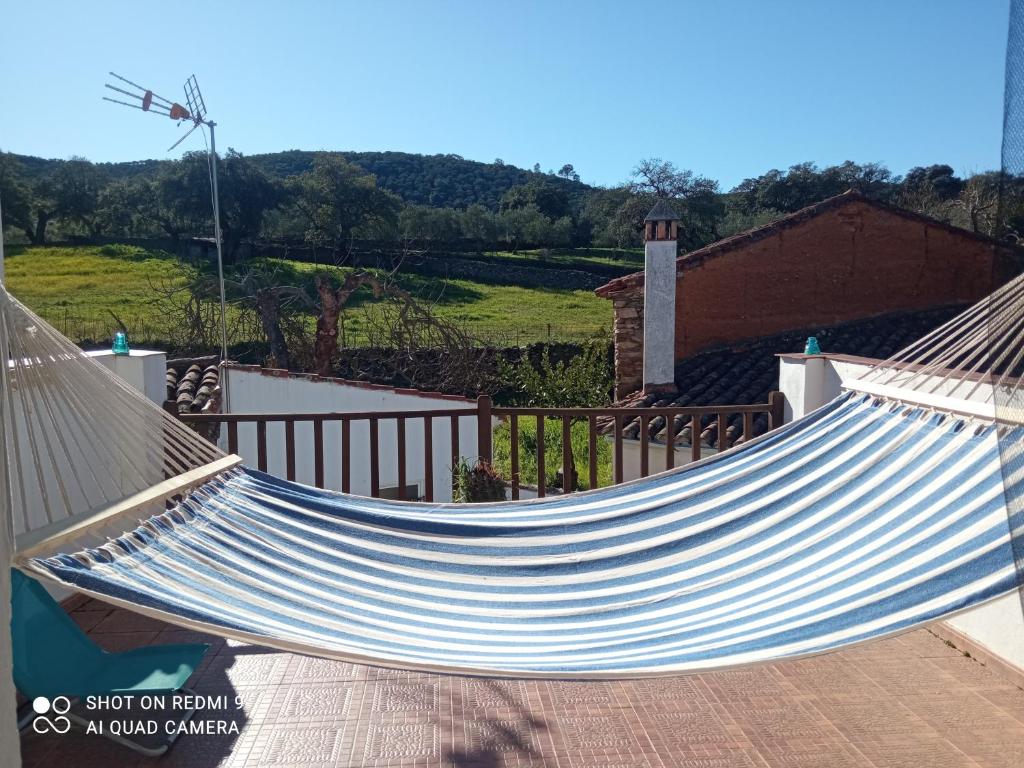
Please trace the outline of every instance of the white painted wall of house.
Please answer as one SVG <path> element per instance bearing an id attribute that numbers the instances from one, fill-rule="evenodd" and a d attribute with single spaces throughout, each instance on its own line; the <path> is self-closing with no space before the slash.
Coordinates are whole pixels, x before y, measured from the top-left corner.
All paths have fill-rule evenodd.
<path id="1" fill-rule="evenodd" d="M 421 394 L 410 394 L 388 388 L 367 388 L 338 380 L 278 375 L 232 367 L 228 374 L 231 410 L 237 413 L 290 413 L 443 410 L 475 407 L 475 403 Z M 451 501 L 451 435 L 449 418 L 433 419 L 433 459 L 434 501 Z M 351 429 L 351 492 L 360 495 L 370 495 L 369 422 L 353 422 Z M 406 484 L 417 484 L 421 495 L 425 489 L 423 419 L 409 419 L 406 423 Z M 379 424 L 380 488 L 397 487 L 397 423 L 391 419 Z M 324 481 L 327 488 L 341 490 L 341 422 L 326 422 L 324 426 Z M 295 424 L 296 480 L 301 483 L 314 484 L 313 426 L 310 422 Z M 270 474 L 286 477 L 284 423 L 269 423 L 267 429 L 267 469 Z M 469 461 L 477 457 L 477 418 L 472 414 L 459 419 L 459 453 Z M 248 466 L 257 466 L 255 425 L 240 424 L 239 429 L 239 452 Z M 226 451 L 226 436 L 222 429 L 221 445 Z"/>
<path id="2" fill-rule="evenodd" d="M 827 403 L 841 393 L 841 381 L 864 375 L 873 365 L 873 361 L 832 360 L 827 356 L 782 355 L 780 361 L 780 388 L 786 399 L 785 421 L 789 421 Z M 1024 593 L 1017 591 L 948 620 L 947 624 L 1003 660 L 1024 671 Z M 937 389 L 936 394 L 950 394 L 956 383 L 947 383 Z M 979 391 L 968 399 L 981 400 L 986 392 Z"/>
<path id="3" fill-rule="evenodd" d="M 630 481 L 641 477 L 641 464 L 642 456 L 641 441 L 632 439 L 624 439 L 622 443 L 623 449 L 623 481 Z M 666 449 L 664 444 L 648 441 L 648 476 L 665 471 L 665 455 Z M 691 461 L 691 449 L 689 445 L 674 448 L 674 468 L 683 466 Z M 701 445 L 701 459 L 718 454 L 716 448 Z M 614 452 L 614 441 L 612 437 L 604 438 L 612 443 Z"/>

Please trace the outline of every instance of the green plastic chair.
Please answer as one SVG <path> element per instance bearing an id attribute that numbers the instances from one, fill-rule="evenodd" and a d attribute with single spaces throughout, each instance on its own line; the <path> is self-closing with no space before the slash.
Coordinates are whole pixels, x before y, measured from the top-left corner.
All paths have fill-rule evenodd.
<path id="1" fill-rule="evenodd" d="M 94 695 L 168 695 L 181 691 L 209 649 L 207 644 L 179 644 L 144 647 L 120 653 L 107 652 L 95 644 L 38 582 L 12 569 L 12 615 L 13 675 L 16 686 L 26 698 L 65 696 L 72 700 Z M 111 739 L 143 754 L 155 756 L 165 753 L 174 741 L 173 737 L 153 748 L 122 736 L 105 734 Z M 81 726 L 88 721 L 69 712 L 68 717 Z M 185 720 L 192 716 L 192 711 L 185 713 Z"/>

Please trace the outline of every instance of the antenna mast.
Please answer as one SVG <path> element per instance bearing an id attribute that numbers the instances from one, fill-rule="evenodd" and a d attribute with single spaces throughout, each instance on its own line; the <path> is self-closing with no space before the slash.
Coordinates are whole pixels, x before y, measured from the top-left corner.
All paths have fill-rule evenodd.
<path id="1" fill-rule="evenodd" d="M 215 135 L 216 123 L 207 117 L 205 104 L 195 76 L 189 76 L 184 85 L 186 106 L 171 101 L 111 71 L 109 74 L 125 85 L 134 88 L 135 92 L 110 84 L 105 84 L 106 88 L 134 100 L 131 102 L 105 96 L 104 100 L 168 117 L 178 122 L 189 121 L 193 123 L 192 127 L 169 148 L 168 152 L 174 149 L 197 129 L 206 126 L 210 131 L 209 161 L 218 273 L 220 302 L 221 338 L 221 354 L 222 364 L 227 362 L 228 354 L 225 283 L 224 278 Z M 227 400 L 228 392 L 225 380 L 222 387 L 226 411 L 229 410 Z"/>

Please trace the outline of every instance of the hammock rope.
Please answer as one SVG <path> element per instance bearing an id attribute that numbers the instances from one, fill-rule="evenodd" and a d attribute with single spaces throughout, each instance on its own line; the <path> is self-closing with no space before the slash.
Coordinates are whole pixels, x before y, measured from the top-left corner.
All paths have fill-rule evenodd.
<path id="1" fill-rule="evenodd" d="M 5 511 L 17 534 L 17 566 L 34 575 L 175 624 L 287 650 L 386 666 L 469 674 L 583 678 L 643 677 L 722 668 L 819 653 L 903 631 L 984 603 L 1020 587 L 1013 544 L 1024 532 L 1024 427 L 1020 420 L 1024 279 L 1018 278 L 877 367 L 840 397 L 806 417 L 714 457 L 645 479 L 568 496 L 506 504 L 466 505 L 391 502 L 308 488 L 246 468 L 158 409 L 0 289 L 0 356 L 6 360 L 1 405 L 10 477 Z"/>

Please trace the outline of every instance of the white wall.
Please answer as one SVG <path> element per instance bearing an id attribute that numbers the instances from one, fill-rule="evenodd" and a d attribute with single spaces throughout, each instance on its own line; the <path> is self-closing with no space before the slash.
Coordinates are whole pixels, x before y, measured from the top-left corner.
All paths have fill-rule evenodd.
<path id="1" fill-rule="evenodd" d="M 623 482 L 641 478 L 641 469 L 642 452 L 640 440 L 624 439 L 622 443 L 623 449 Z M 665 471 L 665 444 L 648 441 L 648 476 Z M 691 447 L 687 444 L 674 448 L 674 467 L 681 467 L 691 461 Z M 701 459 L 718 454 L 717 448 L 701 445 Z M 604 437 L 614 445 L 614 440 L 610 437 Z"/>
<path id="2" fill-rule="evenodd" d="M 675 353 L 674 333 L 676 317 L 676 264 L 677 244 L 675 240 L 653 240 L 645 242 L 644 316 L 643 385 L 665 385 L 674 383 Z"/>
<path id="3" fill-rule="evenodd" d="M 785 421 L 788 421 L 827 403 L 841 393 L 841 381 L 854 379 L 865 374 L 873 367 L 874 360 L 833 359 L 827 356 L 782 355 L 780 362 L 780 388 L 786 398 L 787 405 Z M 946 623 L 995 655 L 1024 671 L 1024 613 L 1020 594 L 1014 593 L 993 602 L 949 619 Z M 982 401 L 991 395 L 991 387 L 980 387 L 973 393 L 968 392 L 969 387 L 952 382 L 937 382 L 935 394 L 947 396 L 960 396 L 973 401 Z"/>
<path id="4" fill-rule="evenodd" d="M 315 377 L 288 375 L 242 366 L 230 366 L 228 376 L 231 411 L 237 413 L 391 412 L 475 408 L 475 403 L 467 400 Z M 451 501 L 451 438 L 450 421 L 446 416 L 433 419 L 432 449 L 434 501 Z M 369 422 L 352 422 L 351 433 L 351 493 L 370 496 Z M 425 482 L 423 419 L 406 420 L 406 484 L 417 484 L 422 494 Z M 393 420 L 379 422 L 379 454 L 380 488 L 397 486 L 397 423 Z M 324 423 L 324 483 L 327 488 L 341 490 L 342 464 L 341 421 Z M 314 484 L 314 440 L 312 422 L 295 424 L 296 482 Z M 267 471 L 279 477 L 286 477 L 285 428 L 283 422 L 267 424 Z M 459 419 L 459 453 L 469 461 L 477 457 L 477 418 L 472 414 Z M 248 466 L 257 467 L 256 426 L 242 423 L 239 427 L 239 452 Z M 222 429 L 221 446 L 226 449 L 226 431 Z"/>
<path id="5" fill-rule="evenodd" d="M 138 390 L 154 403 L 161 407 L 166 397 L 166 380 L 167 364 L 166 355 L 163 351 L 142 350 L 132 349 L 128 355 L 116 355 L 107 350 L 87 352 L 87 356 L 100 363 Z"/>

